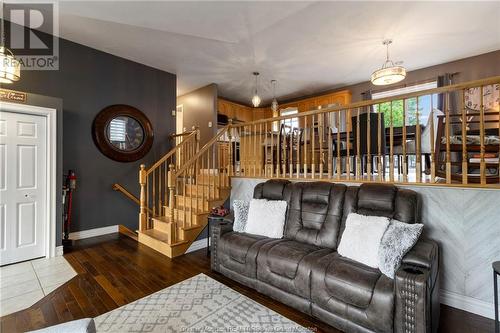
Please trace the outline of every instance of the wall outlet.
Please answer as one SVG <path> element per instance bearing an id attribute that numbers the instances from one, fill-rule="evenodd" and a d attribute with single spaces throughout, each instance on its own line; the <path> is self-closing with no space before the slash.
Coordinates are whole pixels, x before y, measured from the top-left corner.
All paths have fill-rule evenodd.
<path id="1" fill-rule="evenodd" d="M 213 125 L 211 121 L 208 122 L 208 127 L 211 128 L 212 128 Z"/>
<path id="2" fill-rule="evenodd" d="M 176 111 L 174 110 L 171 111 L 172 116 L 176 116 Z"/>

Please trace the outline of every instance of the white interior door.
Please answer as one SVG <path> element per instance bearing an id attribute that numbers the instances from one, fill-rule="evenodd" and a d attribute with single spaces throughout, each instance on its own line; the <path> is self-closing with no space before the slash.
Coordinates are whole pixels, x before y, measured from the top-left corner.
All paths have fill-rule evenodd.
<path id="1" fill-rule="evenodd" d="M 47 184 L 47 117 L 3 111 L 0 114 L 0 265 L 3 265 L 45 256 L 45 229 L 47 225 L 46 216 Z"/>

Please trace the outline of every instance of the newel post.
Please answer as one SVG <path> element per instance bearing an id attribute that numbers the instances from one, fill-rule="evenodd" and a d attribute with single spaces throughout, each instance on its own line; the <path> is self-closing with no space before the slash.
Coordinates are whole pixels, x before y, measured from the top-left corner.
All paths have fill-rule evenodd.
<path id="1" fill-rule="evenodd" d="M 140 194 L 140 202 L 139 225 L 139 230 L 142 231 L 146 229 L 147 227 L 147 214 L 146 191 L 146 184 L 147 174 L 144 163 L 143 165 L 142 163 L 140 166 L 139 174 Z"/>
<path id="2" fill-rule="evenodd" d="M 231 119 L 229 119 L 228 135 L 229 143 L 229 149 L 227 150 L 229 155 L 228 160 L 229 165 L 228 170 L 229 177 L 233 175 L 233 164 L 232 157 L 233 153 L 232 151 L 233 147 L 232 140 L 232 128 L 233 130 L 232 124 L 233 120 Z"/>

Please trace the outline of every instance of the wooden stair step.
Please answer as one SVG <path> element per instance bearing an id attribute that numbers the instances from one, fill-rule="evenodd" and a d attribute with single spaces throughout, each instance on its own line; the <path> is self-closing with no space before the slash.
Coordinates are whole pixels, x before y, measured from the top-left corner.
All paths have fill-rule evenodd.
<path id="1" fill-rule="evenodd" d="M 138 237 L 139 242 L 167 256 L 171 258 L 175 256 L 179 255 L 179 252 L 184 251 L 189 246 L 190 242 L 186 240 L 175 242 L 177 243 L 169 244 L 167 243 L 168 239 L 168 234 L 154 229 L 150 229 L 146 230 L 140 231 L 139 230 Z"/>
<path id="2" fill-rule="evenodd" d="M 224 183 L 223 179 L 218 179 L 221 178 L 217 175 L 212 175 L 198 174 L 196 177 L 196 182 L 197 184 L 208 185 L 212 185 L 219 186 L 219 183 L 221 186 L 225 184 Z"/>
<path id="3" fill-rule="evenodd" d="M 170 232 L 171 224 L 168 217 L 166 216 L 163 216 L 159 217 L 154 217 L 152 218 L 153 222 L 153 229 L 167 234 Z"/>
<path id="4" fill-rule="evenodd" d="M 143 234 L 158 241 L 164 242 L 167 243 L 168 241 L 168 235 L 166 232 L 162 232 L 154 229 L 146 229 L 148 230 L 139 231 L 139 234 Z"/>
<path id="5" fill-rule="evenodd" d="M 197 210 L 201 212 L 204 211 L 209 211 L 212 207 L 219 206 L 223 204 L 225 200 L 220 198 L 209 199 L 211 200 L 201 198 L 178 195 L 176 198 L 176 207 L 181 208 L 192 208 L 193 210 Z"/>
<path id="6" fill-rule="evenodd" d="M 224 197 L 229 196 L 230 188 L 226 186 L 220 186 L 216 185 L 214 186 L 211 184 L 210 186 L 206 184 L 188 184 L 185 191 L 186 195 L 202 196 L 203 194 L 206 198 L 209 194 L 213 194 L 217 197 Z"/>
<path id="7" fill-rule="evenodd" d="M 207 210 L 204 211 L 200 209 L 196 210 L 196 206 L 193 210 L 189 207 L 186 207 L 186 213 L 187 221 L 191 223 L 191 218 L 194 221 L 208 215 L 211 211 Z M 179 208 L 174 208 L 174 214 L 177 218 L 178 220 L 183 221 L 184 221 L 184 209 L 181 207 L 177 207 Z M 166 206 L 164 206 L 166 216 L 170 216 L 170 208 Z"/>
<path id="8" fill-rule="evenodd" d="M 198 227 L 203 226 L 205 221 L 204 219 L 208 218 L 208 213 L 202 214 L 186 214 L 186 223 L 184 223 L 184 215 L 182 212 L 175 216 L 174 225 L 179 230 L 187 230 Z M 169 216 L 163 216 L 159 217 L 153 217 L 153 229 L 169 234 L 170 230 L 171 224 Z M 191 218 L 188 217 L 191 216 Z"/>

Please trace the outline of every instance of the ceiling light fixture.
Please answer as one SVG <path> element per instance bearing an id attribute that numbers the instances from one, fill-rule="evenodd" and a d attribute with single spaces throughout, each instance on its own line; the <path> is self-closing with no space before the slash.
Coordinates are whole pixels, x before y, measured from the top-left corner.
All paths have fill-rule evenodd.
<path id="1" fill-rule="evenodd" d="M 271 109 L 273 112 L 273 114 L 277 112 L 278 110 L 278 102 L 276 98 L 276 88 L 277 82 L 276 80 L 272 80 L 271 82 L 273 91 L 273 99 L 271 105 Z"/>
<path id="2" fill-rule="evenodd" d="M 371 78 L 371 82 L 375 85 L 387 85 L 399 82 L 405 79 L 406 75 L 406 69 L 401 66 L 396 66 L 393 61 L 389 57 L 389 45 L 392 44 L 392 40 L 388 39 L 383 41 L 383 43 L 386 47 L 386 60 L 381 69 L 377 70 L 372 74 Z"/>
<path id="3" fill-rule="evenodd" d="M 254 107 L 258 107 L 260 105 L 261 101 L 261 99 L 258 94 L 258 80 L 259 72 L 253 72 L 253 74 L 255 78 L 255 87 L 254 94 L 252 98 L 252 103 Z"/>
<path id="4" fill-rule="evenodd" d="M 3 15 L 3 5 L 1 11 L 1 33 L 0 56 L 0 83 L 4 83 L 9 84 L 19 80 L 20 78 L 20 62 L 15 58 L 13 54 L 9 49 L 5 47 L 5 29 Z"/>

